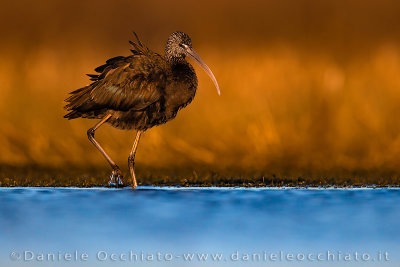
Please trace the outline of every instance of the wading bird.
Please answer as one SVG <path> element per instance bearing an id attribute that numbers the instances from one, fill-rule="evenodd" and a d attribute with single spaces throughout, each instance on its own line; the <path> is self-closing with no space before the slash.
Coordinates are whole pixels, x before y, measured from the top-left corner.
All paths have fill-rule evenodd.
<path id="1" fill-rule="evenodd" d="M 171 34 L 166 43 L 164 56 L 151 51 L 140 42 L 138 36 L 134 33 L 137 43 L 130 41 L 132 55 L 126 57 L 120 56 L 109 59 L 104 65 L 99 66 L 94 70 L 99 74 L 88 74 L 92 84 L 71 92 L 71 96 L 66 99 L 67 103 L 64 108 L 70 112 L 63 117 L 69 119 L 79 118 L 100 119 L 98 123 L 87 131 L 88 138 L 106 159 L 112 168 L 109 185 L 123 186 L 121 170 L 97 141 L 94 136 L 97 129 L 106 122 L 114 127 L 127 130 L 133 129 L 137 131 L 134 143 L 128 158 L 128 164 L 132 180 L 132 185 L 134 189 L 137 185 L 134 169 L 135 154 L 141 134 L 150 128 L 164 123 L 175 118 L 178 111 L 188 105 L 194 98 L 198 84 L 196 74 L 191 64 L 186 61 L 186 56 L 190 57 L 203 68 L 213 81 L 219 95 L 220 90 L 215 77 L 210 69 L 193 49 L 191 39 L 187 34 L 178 31 Z"/>

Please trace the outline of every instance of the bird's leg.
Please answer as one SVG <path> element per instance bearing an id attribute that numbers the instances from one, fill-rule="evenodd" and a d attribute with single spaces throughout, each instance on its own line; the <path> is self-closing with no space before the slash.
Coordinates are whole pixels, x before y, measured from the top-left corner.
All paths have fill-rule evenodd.
<path id="1" fill-rule="evenodd" d="M 132 179 L 132 188 L 136 188 L 137 187 L 137 183 L 134 170 L 134 166 L 135 162 L 134 163 L 135 157 L 135 156 L 138 144 L 142 131 L 138 130 L 136 136 L 132 149 L 128 158 L 128 164 L 130 171 L 130 172 Z"/>
<path id="2" fill-rule="evenodd" d="M 93 127 L 88 130 L 87 133 L 89 139 L 94 145 L 102 154 L 108 162 L 113 170 L 110 179 L 109 185 L 112 186 L 116 186 L 118 187 L 123 186 L 122 177 L 122 175 L 120 169 L 116 164 L 95 139 L 94 136 L 97 129 L 111 117 L 111 115 L 107 115 L 98 123 Z"/>

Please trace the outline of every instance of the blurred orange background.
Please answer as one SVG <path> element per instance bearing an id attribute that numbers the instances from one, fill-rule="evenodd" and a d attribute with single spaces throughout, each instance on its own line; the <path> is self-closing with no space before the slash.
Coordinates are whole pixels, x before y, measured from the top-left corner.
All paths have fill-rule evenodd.
<path id="1" fill-rule="evenodd" d="M 201 164 L 210 168 L 231 168 L 265 170 L 272 168 L 306 169 L 318 171 L 339 169 L 354 170 L 382 169 L 400 173 L 400 2 L 395 0 L 344 0 L 222 1 L 135 1 L 119 0 L 113 1 L 21 0 L 4 2 L 0 14 L 0 125 L 0 164 L 23 166 L 28 164 L 58 167 L 76 165 L 107 166 L 106 161 L 87 139 L 86 130 L 95 124 L 95 120 L 80 119 L 69 121 L 64 119 L 63 101 L 69 92 L 90 83 L 85 75 L 111 57 L 130 54 L 128 39 L 133 39 L 132 30 L 136 31 L 144 44 L 161 54 L 169 34 L 177 30 L 184 31 L 191 36 L 194 47 L 212 69 L 220 84 L 222 96 L 218 97 L 212 83 L 204 72 L 194 64 L 199 78 L 199 91 L 193 103 L 180 112 L 175 120 L 146 132 L 139 145 L 137 156 L 137 166 L 176 167 Z M 134 138 L 134 132 L 125 132 L 105 126 L 96 132 L 98 140 L 118 163 L 124 167 Z"/>

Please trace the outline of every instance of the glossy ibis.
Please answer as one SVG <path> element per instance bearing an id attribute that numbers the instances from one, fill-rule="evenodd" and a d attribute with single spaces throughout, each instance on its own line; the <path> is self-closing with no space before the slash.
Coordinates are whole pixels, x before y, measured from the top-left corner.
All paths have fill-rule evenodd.
<path id="1" fill-rule="evenodd" d="M 191 39 L 187 34 L 178 31 L 171 34 L 166 43 L 164 56 L 150 50 L 140 42 L 138 36 L 134 32 L 137 42 L 129 41 L 133 47 L 130 56 L 120 56 L 109 59 L 104 65 L 99 66 L 94 70 L 99 74 L 88 74 L 92 84 L 71 92 L 71 96 L 66 99 L 67 103 L 64 108 L 70 112 L 63 117 L 69 119 L 79 118 L 100 119 L 98 123 L 87 131 L 88 138 L 103 155 L 112 167 L 112 173 L 110 179 L 110 185 L 123 186 L 121 170 L 95 139 L 95 132 L 103 123 L 108 123 L 117 128 L 129 130 L 133 129 L 137 131 L 135 140 L 128 159 L 129 168 L 132 179 L 132 185 L 134 189 L 137 185 L 134 169 L 135 154 L 141 134 L 151 127 L 165 123 L 175 118 L 178 111 L 188 105 L 194 98 L 198 84 L 196 74 L 191 64 L 186 61 L 186 56 L 191 58 L 201 66 L 211 78 L 220 94 L 219 87 L 215 77 L 210 69 L 193 49 Z"/>

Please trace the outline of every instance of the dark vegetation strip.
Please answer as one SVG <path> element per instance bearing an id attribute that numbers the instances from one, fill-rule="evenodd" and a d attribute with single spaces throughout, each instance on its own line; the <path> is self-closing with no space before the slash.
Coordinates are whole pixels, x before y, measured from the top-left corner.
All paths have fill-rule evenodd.
<path id="1" fill-rule="evenodd" d="M 169 168 L 142 167 L 137 169 L 138 185 L 166 186 L 223 187 L 288 187 L 390 187 L 400 187 L 400 173 L 382 170 L 364 170 L 350 171 L 341 169 L 319 172 L 312 172 L 308 170 L 293 170 L 285 167 L 280 170 L 271 170 L 261 171 L 251 170 L 217 169 L 213 170 L 208 166 L 197 166 Z M 102 187 L 107 185 L 110 170 L 93 166 L 88 167 L 66 166 L 62 167 L 30 166 L 4 166 L 0 167 L 0 187 L 66 187 L 70 186 L 79 187 Z M 129 185 L 131 181 L 127 170 L 123 170 L 126 176 L 124 182 Z"/>

